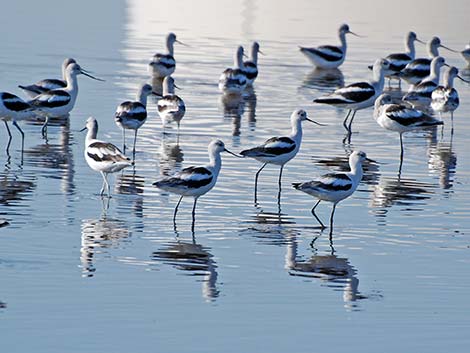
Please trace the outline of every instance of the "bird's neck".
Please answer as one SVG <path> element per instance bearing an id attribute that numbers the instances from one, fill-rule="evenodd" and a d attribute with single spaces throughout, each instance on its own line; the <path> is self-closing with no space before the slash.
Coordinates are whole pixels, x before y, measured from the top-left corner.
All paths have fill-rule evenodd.
<path id="1" fill-rule="evenodd" d="M 341 43 L 340 47 L 344 55 L 345 54 L 346 54 L 347 47 L 346 38 L 346 33 L 344 32 L 340 32 L 339 35 L 340 45 Z"/>
<path id="2" fill-rule="evenodd" d="M 174 86 L 168 82 L 166 82 L 166 83 L 163 87 L 163 94 L 164 96 L 169 95 L 173 95 L 174 93 Z"/>
<path id="3" fill-rule="evenodd" d="M 350 173 L 349 173 L 352 178 L 357 182 L 361 180 L 363 175 L 363 171 L 362 164 L 361 162 L 356 162 L 354 163 L 350 163 L 350 169 L 351 169 Z"/>
<path id="4" fill-rule="evenodd" d="M 252 62 L 256 65 L 257 65 L 258 57 L 258 50 L 254 47 L 253 46 L 251 56 Z"/>
<path id="5" fill-rule="evenodd" d="M 408 56 L 412 59 L 414 59 L 416 54 L 414 40 L 407 40 L 405 43 L 406 52 Z"/>
<path id="6" fill-rule="evenodd" d="M 209 155 L 209 167 L 213 168 L 213 169 L 217 174 L 221 167 L 221 157 L 220 152 L 213 152 L 211 151 Z"/>
<path id="7" fill-rule="evenodd" d="M 243 61 L 243 55 L 237 52 L 236 57 L 235 55 L 234 61 L 235 67 L 239 69 L 243 69 L 244 66 Z"/>
<path id="8" fill-rule="evenodd" d="M 146 106 L 147 104 L 147 99 L 148 95 L 146 94 L 141 90 L 139 90 L 136 97 L 137 101 L 141 103 L 142 105 Z"/>
<path id="9" fill-rule="evenodd" d="M 67 74 L 66 77 L 67 86 L 65 88 L 66 91 L 71 92 L 77 92 L 78 94 L 78 80 L 77 75 L 75 75 Z"/>
<path id="10" fill-rule="evenodd" d="M 167 40 L 167 50 L 169 55 L 173 56 L 174 54 L 174 44 L 171 40 Z"/>
<path id="11" fill-rule="evenodd" d="M 440 67 L 436 65 L 431 65 L 430 72 L 430 74 L 426 80 L 427 81 L 432 81 L 438 84 L 439 83 L 440 73 Z"/>
<path id="12" fill-rule="evenodd" d="M 92 128 L 88 129 L 86 139 L 86 145 L 89 145 L 91 142 L 92 141 L 96 139 L 98 128 L 97 124 L 94 124 Z"/>
<path id="13" fill-rule="evenodd" d="M 302 128 L 302 124 L 300 120 L 298 119 L 296 119 L 291 121 L 292 128 L 290 136 L 296 143 L 298 145 L 302 137 L 302 132 L 303 134 Z"/>
<path id="14" fill-rule="evenodd" d="M 454 80 L 455 76 L 449 74 L 449 72 L 446 72 L 444 75 L 444 79 L 443 79 L 445 86 L 447 89 L 451 89 L 453 88 Z"/>
<path id="15" fill-rule="evenodd" d="M 383 70 L 381 66 L 374 66 L 373 71 L 373 81 L 372 83 L 379 93 L 380 92 L 383 90 L 384 82 L 384 74 Z"/>
<path id="16" fill-rule="evenodd" d="M 439 54 L 438 47 L 435 45 L 429 45 L 428 48 L 428 54 L 431 59 L 435 57 L 439 56 Z"/>

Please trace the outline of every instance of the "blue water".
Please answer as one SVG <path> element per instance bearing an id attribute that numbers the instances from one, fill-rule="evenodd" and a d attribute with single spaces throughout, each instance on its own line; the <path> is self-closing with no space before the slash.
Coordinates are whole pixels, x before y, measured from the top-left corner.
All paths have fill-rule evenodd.
<path id="1" fill-rule="evenodd" d="M 468 352 L 470 249 L 470 166 L 466 151 L 470 124 L 470 85 L 455 81 L 462 101 L 454 117 L 454 134 L 445 116 L 445 129 L 405 134 L 405 158 L 399 177 L 399 135 L 381 129 L 373 120 L 371 108 L 357 113 L 350 144 L 343 144 L 342 110 L 312 104 L 313 99 L 339 85 L 371 77 L 366 65 L 392 51 L 401 51 L 404 33 L 413 29 L 424 41 L 438 34 L 444 44 L 461 51 L 467 43 L 469 5 L 462 0 L 443 10 L 441 2 L 397 3 L 407 8 L 397 20 L 387 2 L 366 2 L 361 7 L 342 0 L 335 7 L 305 0 L 297 3 L 246 1 L 201 2 L 149 3 L 142 0 L 92 2 L 88 0 L 73 5 L 66 2 L 7 2 L 0 13 L 0 21 L 7 30 L 0 56 L 1 90 L 23 95 L 16 86 L 59 75 L 59 66 L 65 57 L 74 57 L 82 66 L 107 81 L 102 83 L 79 77 L 80 95 L 69 119 L 52 122 L 46 141 L 41 138 L 39 121 L 21 122 L 26 138 L 23 165 L 19 135 L 15 129 L 9 158 L 3 149 L 8 137 L 0 127 L 0 221 L 9 223 L 0 228 L 0 347 L 2 352 L 271 352 L 351 351 L 374 352 Z M 177 68 L 174 77 L 187 107 L 178 142 L 174 126 L 163 136 L 154 99 L 149 102 L 149 120 L 139 132 L 135 170 L 127 169 L 113 178 L 110 204 L 100 199 L 101 176 L 88 168 L 83 156 L 85 134 L 79 132 L 90 114 L 99 120 L 99 138 L 121 145 L 121 132 L 113 120 L 118 103 L 133 98 L 140 83 L 152 81 L 145 66 L 154 53 L 163 49 L 164 37 L 171 29 L 189 47 L 175 46 Z M 289 115 L 300 106 L 326 127 L 305 124 L 301 152 L 284 169 L 281 203 L 277 198 L 278 167 L 266 166 L 259 179 L 259 205 L 253 206 L 253 180 L 260 163 L 223 155 L 223 166 L 216 188 L 199 199 L 194 234 L 190 233 L 192 200 L 185 199 L 179 209 L 176 232 L 171 219 L 178 197 L 154 188 L 153 181 L 189 165 L 207 163 L 207 145 L 212 138 L 221 138 L 235 153 L 290 130 Z M 365 176 L 356 193 L 337 207 L 333 236 L 321 231 L 310 212 L 315 200 L 289 186 L 320 174 L 345 168 L 349 151 L 363 149 L 375 162 L 366 165 Z M 241 103 L 223 101 L 216 87 L 220 72 L 230 64 L 237 44 L 248 46 L 255 38 L 267 56 L 260 56 L 260 72 L 253 94 Z M 348 37 L 348 57 L 338 76 L 320 78 L 296 47 L 335 42 L 337 27 L 344 21 L 365 38 Z M 458 54 L 441 51 L 449 63 L 463 69 L 465 62 Z M 327 222 L 331 205 L 320 203 L 317 214 Z M 417 47 L 418 55 L 425 55 L 424 47 Z M 391 16 L 377 17 L 385 9 Z"/>

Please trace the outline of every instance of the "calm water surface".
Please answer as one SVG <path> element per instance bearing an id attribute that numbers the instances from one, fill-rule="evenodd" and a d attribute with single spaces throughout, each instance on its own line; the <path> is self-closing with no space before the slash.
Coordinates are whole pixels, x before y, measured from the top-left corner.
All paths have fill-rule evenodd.
<path id="1" fill-rule="evenodd" d="M 381 129 L 373 120 L 371 108 L 357 113 L 350 144 L 343 144 L 342 110 L 312 105 L 312 99 L 342 84 L 371 77 L 366 66 L 391 51 L 401 51 L 403 34 L 412 29 L 425 41 L 437 33 L 444 44 L 461 51 L 467 42 L 469 4 L 461 0 L 444 9 L 438 1 L 417 2 L 397 20 L 394 16 L 376 17 L 390 5 L 385 2 L 365 2 L 361 8 L 342 0 L 332 12 L 328 5 L 305 0 L 291 3 L 264 1 L 202 1 L 197 9 L 190 0 L 170 4 L 181 15 L 172 15 L 167 5 L 140 0 L 92 2 L 87 0 L 72 6 L 65 2 L 9 2 L 0 14 L 0 21 L 9 31 L 0 54 L 1 90 L 21 94 L 15 86 L 58 75 L 63 57 L 72 56 L 83 66 L 106 80 L 105 84 L 79 77 L 80 95 L 70 118 L 52 122 L 47 141 L 41 139 L 39 122 L 21 123 L 26 135 L 24 162 L 21 166 L 20 140 L 16 129 L 9 159 L 2 149 L 0 156 L 0 219 L 9 223 L 0 229 L 0 346 L 2 352 L 274 352 L 351 351 L 374 352 L 468 352 L 470 271 L 470 160 L 467 153 L 470 128 L 470 85 L 456 81 L 462 102 L 455 114 L 453 135 L 447 116 L 445 129 L 405 134 L 405 160 L 399 177 L 399 135 Z M 135 170 L 128 169 L 113 178 L 113 198 L 108 202 L 100 199 L 101 176 L 89 169 L 83 157 L 84 134 L 79 132 L 88 116 L 94 115 L 100 123 L 99 137 L 121 145 L 121 132 L 114 122 L 114 110 L 121 101 L 133 98 L 139 83 L 152 81 L 145 67 L 152 54 L 163 47 L 164 36 L 172 29 L 188 47 L 176 46 L 177 69 L 174 77 L 188 108 L 178 142 L 174 126 L 163 136 L 154 100 L 149 102 L 149 120 L 139 132 Z M 253 178 L 260 164 L 223 155 L 223 167 L 216 188 L 199 200 L 194 238 L 191 232 L 191 199 L 182 201 L 175 231 L 171 217 L 178 198 L 151 186 L 160 175 L 169 175 L 187 165 L 207 162 L 207 144 L 214 137 L 223 139 L 230 150 L 238 151 L 290 130 L 289 117 L 293 109 L 301 107 L 326 127 L 304 124 L 304 138 L 299 155 L 285 167 L 281 202 L 277 198 L 278 167 L 266 167 L 259 180 L 259 205 L 253 206 Z M 378 163 L 367 163 L 364 178 L 356 193 L 337 208 L 333 238 L 321 231 L 310 213 L 314 199 L 291 188 L 291 182 L 305 181 L 318 174 L 347 167 L 347 157 L 352 149 L 362 149 Z M 237 44 L 249 45 L 256 38 L 267 56 L 260 56 L 260 74 L 253 92 L 241 103 L 222 99 L 217 89 L 218 74 L 230 64 Z M 344 21 L 366 38 L 349 37 L 348 59 L 341 69 L 326 76 L 313 70 L 296 46 L 335 42 L 337 27 Z M 442 51 L 449 63 L 462 68 L 465 62 L 458 55 Z M 330 205 L 320 204 L 319 216 L 327 221 Z M 0 128 L 1 146 L 6 145 L 6 132 Z"/>

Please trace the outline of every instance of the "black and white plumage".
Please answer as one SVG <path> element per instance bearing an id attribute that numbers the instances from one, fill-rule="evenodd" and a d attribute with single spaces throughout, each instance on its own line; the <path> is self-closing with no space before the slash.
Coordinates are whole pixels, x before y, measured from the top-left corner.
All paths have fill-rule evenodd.
<path id="1" fill-rule="evenodd" d="M 25 93 L 32 98 L 33 98 L 40 94 L 50 91 L 50 90 L 61 89 L 65 88 L 67 86 L 66 75 L 66 68 L 70 65 L 77 62 L 72 58 L 65 58 L 62 64 L 62 79 L 44 79 L 34 84 L 28 85 L 19 85 L 18 87 L 24 90 Z"/>
<path id="2" fill-rule="evenodd" d="M 330 69 L 339 67 L 344 61 L 346 56 L 347 47 L 346 38 L 346 34 L 352 34 L 358 37 L 358 35 L 350 31 L 348 24 L 344 24 L 339 27 L 338 33 L 339 39 L 341 43 L 341 46 L 325 45 L 317 47 L 300 47 L 300 50 L 316 67 L 324 69 Z"/>
<path id="3" fill-rule="evenodd" d="M 12 121 L 12 123 L 18 130 L 21 134 L 22 138 L 22 152 L 24 149 L 24 133 L 18 124 L 17 125 L 18 121 L 24 120 L 31 117 L 35 115 L 35 108 L 31 105 L 15 95 L 7 92 L 0 92 L 0 120 L 4 121 L 9 137 L 9 141 L 7 145 L 7 152 L 9 146 L 11 142 L 12 136 L 10 130 L 8 126 L 8 121 Z"/>
<path id="4" fill-rule="evenodd" d="M 244 67 L 243 59 L 244 51 L 242 46 L 239 46 L 236 51 L 234 63 L 234 67 L 225 69 L 219 78 L 218 88 L 223 94 L 232 95 L 241 95 L 246 87 L 247 83 L 247 78 Z"/>
<path id="5" fill-rule="evenodd" d="M 400 136 L 400 145 L 401 149 L 400 156 L 400 171 L 403 159 L 403 141 L 402 134 L 405 132 L 444 124 L 441 121 L 423 112 L 423 111 L 412 108 L 405 104 L 399 104 L 393 103 L 390 95 L 386 94 L 382 94 L 376 99 L 374 110 L 374 118 L 379 125 L 385 129 L 392 131 L 398 132 Z"/>
<path id="6" fill-rule="evenodd" d="M 415 32 L 409 31 L 405 37 L 405 52 L 390 54 L 384 58 L 389 61 L 390 65 L 389 69 L 385 71 L 385 77 L 390 79 L 395 78 L 400 80 L 400 77 L 398 75 L 406 66 L 408 64 L 415 59 L 416 50 L 414 42 L 416 41 L 421 43 L 425 43 L 418 38 Z M 372 65 L 368 67 L 372 70 Z"/>
<path id="7" fill-rule="evenodd" d="M 220 140 L 214 140 L 208 145 L 209 159 L 209 164 L 201 166 L 193 166 L 185 168 L 180 172 L 172 176 L 162 178 L 156 181 L 153 185 L 161 189 L 181 196 L 175 208 L 174 213 L 173 221 L 175 225 L 177 210 L 184 196 L 190 196 L 194 198 L 192 214 L 193 218 L 192 228 L 194 231 L 195 209 L 198 198 L 212 189 L 215 185 L 222 165 L 221 156 L 221 152 L 227 152 L 236 156 L 235 154 L 226 149 L 224 143 Z"/>
<path id="8" fill-rule="evenodd" d="M 258 54 L 263 54 L 260 50 L 260 46 L 258 42 L 254 42 L 252 46 L 251 55 L 251 60 L 245 61 L 244 62 L 244 71 L 246 76 L 247 84 L 248 85 L 253 85 L 254 82 L 258 75 L 258 66 L 257 68 L 258 60 Z"/>
<path id="9" fill-rule="evenodd" d="M 125 156 L 116 146 L 111 143 L 102 141 L 96 139 L 98 128 L 98 124 L 95 118 L 90 117 L 87 119 L 86 126 L 82 130 L 88 129 L 88 130 L 85 142 L 85 149 L 84 151 L 85 159 L 90 168 L 101 173 L 103 180 L 103 185 L 100 194 L 103 197 L 106 187 L 108 196 L 111 197 L 110 192 L 110 187 L 107 178 L 108 174 L 117 172 L 131 165 L 132 165 L 130 159 Z"/>
<path id="10" fill-rule="evenodd" d="M 469 83 L 468 81 L 459 76 L 459 70 L 455 67 L 449 67 L 444 73 L 444 77 L 443 79 L 444 85 L 439 86 L 432 92 L 431 99 L 432 99 L 431 106 L 432 109 L 440 114 L 450 112 L 451 114 L 451 118 L 453 121 L 453 113 L 459 105 L 459 96 L 457 90 L 453 86 L 454 79 L 458 78 L 463 81 Z"/>
<path id="11" fill-rule="evenodd" d="M 442 45 L 440 39 L 437 37 L 433 37 L 427 44 L 427 49 L 429 58 L 421 58 L 415 59 L 408 64 L 407 64 L 405 68 L 400 71 L 399 77 L 403 79 L 410 84 L 415 85 L 419 83 L 424 79 L 430 75 L 431 67 L 431 62 L 434 58 L 439 56 L 439 47 L 446 49 L 450 51 L 455 52 L 454 50 Z"/>
<path id="12" fill-rule="evenodd" d="M 408 102 L 415 106 L 427 107 L 431 102 L 432 98 L 432 92 L 438 87 L 439 83 L 440 74 L 440 70 L 443 65 L 447 65 L 443 57 L 438 56 L 432 59 L 430 68 L 431 67 L 429 76 L 416 85 L 411 87 L 407 93 L 403 98 L 403 100 Z"/>
<path id="13" fill-rule="evenodd" d="M 313 102 L 331 105 L 337 107 L 349 109 L 348 113 L 343 121 L 343 125 L 348 132 L 351 133 L 351 127 L 356 111 L 362 109 L 373 106 L 376 98 L 382 93 L 384 85 L 384 77 L 385 71 L 389 69 L 390 63 L 385 59 L 377 59 L 373 67 L 373 80 L 353 83 L 341 88 L 337 89 L 329 95 L 314 99 Z M 353 113 L 348 126 L 347 124 L 348 116 L 353 112 Z"/>
<path id="14" fill-rule="evenodd" d="M 254 195 L 255 203 L 257 202 L 257 183 L 260 172 L 264 169 L 267 164 L 274 164 L 280 166 L 279 181 L 279 193 L 281 189 L 281 180 L 283 168 L 286 163 L 295 157 L 300 148 L 302 137 L 302 127 L 301 123 L 304 121 L 309 121 L 318 125 L 322 125 L 313 120 L 309 119 L 306 112 L 302 109 L 298 109 L 293 112 L 290 119 L 291 121 L 292 131 L 290 135 L 281 137 L 273 137 L 265 141 L 262 145 L 249 149 L 241 151 L 240 154 L 245 157 L 249 157 L 255 159 L 263 164 L 256 174 L 255 179 L 255 191 Z"/>
<path id="15" fill-rule="evenodd" d="M 467 67 L 470 67 L 470 44 L 467 44 L 465 48 L 465 49 L 460 52 L 463 58 L 467 63 Z"/>
<path id="16" fill-rule="evenodd" d="M 54 89 L 36 96 L 33 100 L 27 102 L 38 110 L 39 114 L 47 116 L 42 129 L 43 135 L 45 134 L 49 117 L 63 117 L 70 113 L 75 104 L 78 93 L 78 82 L 77 77 L 80 73 L 95 80 L 104 81 L 91 75 L 85 71 L 76 63 L 72 63 L 66 67 L 66 76 L 67 86 L 62 89 Z"/>
<path id="17" fill-rule="evenodd" d="M 169 76 L 174 73 L 176 66 L 176 62 L 174 56 L 174 43 L 178 43 L 184 45 L 183 43 L 179 41 L 174 33 L 169 33 L 166 38 L 167 53 L 156 53 L 149 64 L 149 70 L 154 77 L 165 78 L 163 77 Z"/>
<path id="18" fill-rule="evenodd" d="M 135 158 L 135 148 L 137 133 L 138 129 L 144 124 L 147 118 L 147 97 L 151 94 L 158 94 L 152 91 L 152 86 L 148 84 L 143 84 L 139 89 L 136 97 L 136 101 L 125 101 L 118 106 L 115 115 L 115 122 L 123 131 L 123 151 L 126 152 L 125 135 L 125 129 L 134 130 L 133 154 Z"/>
<path id="19" fill-rule="evenodd" d="M 353 151 L 349 157 L 350 172 L 341 173 L 329 173 L 322 176 L 311 181 L 300 183 L 293 183 L 294 188 L 317 198 L 318 200 L 311 211 L 313 215 L 319 223 L 323 229 L 324 225 L 316 214 L 315 209 L 321 201 L 333 202 L 333 206 L 330 218 L 330 235 L 332 234 L 333 228 L 333 217 L 337 203 L 352 195 L 361 181 L 363 174 L 362 164 L 366 159 L 367 157 L 365 153 L 361 151 Z"/>
<path id="20" fill-rule="evenodd" d="M 176 122 L 178 131 L 179 133 L 180 123 L 185 114 L 186 109 L 184 101 L 177 95 L 174 92 L 175 87 L 174 80 L 171 76 L 167 76 L 163 82 L 163 96 L 158 100 L 157 105 L 158 113 L 161 119 L 163 128 L 165 128 L 166 123 Z"/>

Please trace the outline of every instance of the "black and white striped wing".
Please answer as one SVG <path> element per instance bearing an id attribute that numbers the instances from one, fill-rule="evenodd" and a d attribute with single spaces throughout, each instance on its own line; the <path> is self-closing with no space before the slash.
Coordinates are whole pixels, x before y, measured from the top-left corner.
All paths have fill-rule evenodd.
<path id="1" fill-rule="evenodd" d="M 121 122 L 124 120 L 136 120 L 142 122 L 146 120 L 147 116 L 147 111 L 145 106 L 139 102 L 126 101 L 120 104 L 117 109 L 115 115 L 115 119 L 117 122 Z"/>
<path id="2" fill-rule="evenodd" d="M 248 61 L 244 62 L 244 68 L 245 74 L 247 79 L 252 80 L 256 79 L 258 75 L 258 71 L 256 63 L 255 65 L 252 61 Z"/>
<path id="3" fill-rule="evenodd" d="M 298 189 L 305 192 L 309 193 L 309 190 L 327 193 L 337 191 L 347 191 L 351 189 L 353 185 L 351 178 L 346 174 L 342 173 L 329 173 L 331 174 L 326 174 L 315 180 L 298 185 Z"/>
<path id="4" fill-rule="evenodd" d="M 314 48 L 301 48 L 302 51 L 309 52 L 327 61 L 333 62 L 336 61 L 341 60 L 344 54 L 342 50 L 338 47 L 334 46 L 326 45 L 325 46 L 321 46 Z"/>
<path id="5" fill-rule="evenodd" d="M 19 112 L 24 111 L 30 110 L 32 109 L 31 105 L 24 101 L 22 99 L 15 95 L 7 92 L 2 92 L 0 96 L 1 101 L 2 101 L 5 108 L 11 111 Z"/>
<path id="6" fill-rule="evenodd" d="M 274 137 L 267 140 L 263 145 L 247 150 L 242 151 L 241 154 L 242 155 L 250 157 L 273 157 L 288 153 L 292 151 L 297 147 L 295 141 L 288 137 Z"/>
<path id="7" fill-rule="evenodd" d="M 359 103 L 365 101 L 369 99 L 375 95 L 375 89 L 370 83 L 366 82 L 357 82 L 336 90 L 331 94 L 327 96 L 318 98 L 313 101 L 319 103 L 334 104 L 350 104 Z"/>
<path id="8" fill-rule="evenodd" d="M 422 78 L 429 76 L 430 72 L 430 60 L 425 58 L 420 58 L 412 61 L 403 69 L 402 73 L 405 77 L 408 76 L 412 76 Z"/>
<path id="9" fill-rule="evenodd" d="M 184 102 L 181 98 L 176 95 L 167 95 L 159 99 L 157 104 L 157 108 L 160 113 L 163 113 L 167 114 L 177 112 L 184 112 L 185 110 L 185 106 Z"/>
<path id="10" fill-rule="evenodd" d="M 412 92 L 422 97 L 427 97 L 431 98 L 432 94 L 432 93 L 437 87 L 436 83 L 432 81 L 423 81 L 414 87 Z"/>
<path id="11" fill-rule="evenodd" d="M 64 106 L 68 104 L 71 100 L 70 94 L 65 91 L 61 90 L 53 90 L 48 92 L 40 94 L 28 103 L 36 107 L 43 108 L 52 108 Z"/>
<path id="12" fill-rule="evenodd" d="M 153 184 L 158 187 L 165 190 L 178 189 L 194 189 L 202 187 L 210 184 L 213 180 L 213 173 L 208 169 L 204 167 L 196 167 L 192 166 L 184 169 L 179 173 L 174 176 L 165 178 L 158 181 Z"/>
<path id="13" fill-rule="evenodd" d="M 155 54 L 152 60 L 151 64 L 154 65 L 160 65 L 168 69 L 169 69 L 175 66 L 176 64 L 174 57 L 172 55 L 164 54 Z"/>
<path id="14" fill-rule="evenodd" d="M 130 162 L 130 159 L 123 155 L 121 151 L 115 145 L 106 142 L 96 141 L 87 146 L 86 151 L 87 155 L 93 160 L 97 162 L 112 162 L 116 163 L 121 162 Z"/>
<path id="15" fill-rule="evenodd" d="M 414 126 L 418 126 L 425 121 L 430 118 L 428 115 L 421 111 L 416 109 L 410 108 L 406 106 L 397 104 L 391 104 L 385 108 L 385 114 L 389 119 L 394 121 L 403 126 L 410 127 Z"/>
<path id="16" fill-rule="evenodd" d="M 386 60 L 390 62 L 390 66 L 389 70 L 393 71 L 398 72 L 405 68 L 407 64 L 409 64 L 412 59 L 408 54 L 404 53 L 394 53 L 396 54 L 391 54 L 386 57 Z"/>

